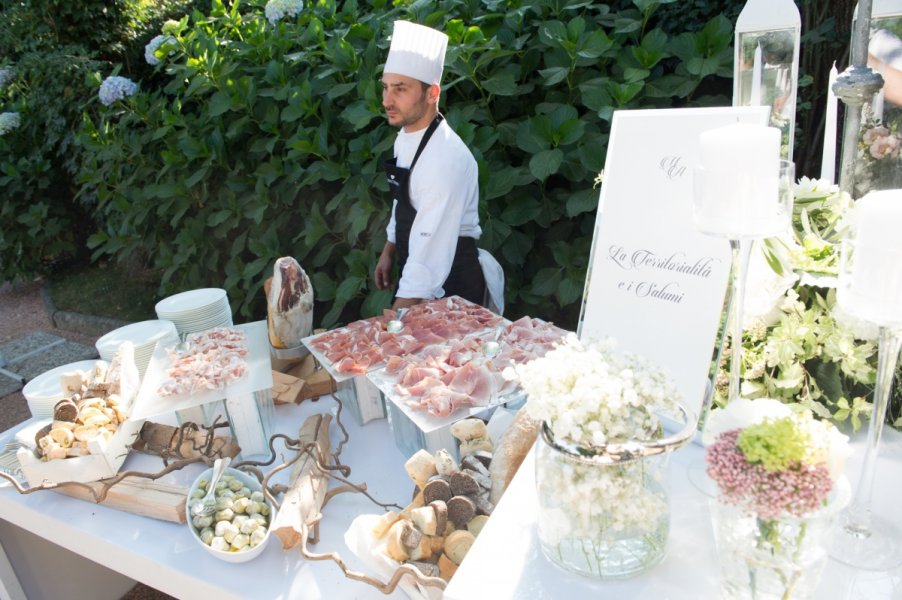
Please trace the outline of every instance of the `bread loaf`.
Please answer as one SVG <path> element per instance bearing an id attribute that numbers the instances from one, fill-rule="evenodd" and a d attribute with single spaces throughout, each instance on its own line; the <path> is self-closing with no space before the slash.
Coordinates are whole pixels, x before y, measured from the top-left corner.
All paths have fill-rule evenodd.
<path id="1" fill-rule="evenodd" d="M 521 408 L 503 436 L 498 448 L 495 449 L 489 469 L 492 481 L 491 503 L 496 505 L 510 483 L 523 460 L 535 441 L 538 433 L 539 422 L 531 418 L 525 410 Z"/>

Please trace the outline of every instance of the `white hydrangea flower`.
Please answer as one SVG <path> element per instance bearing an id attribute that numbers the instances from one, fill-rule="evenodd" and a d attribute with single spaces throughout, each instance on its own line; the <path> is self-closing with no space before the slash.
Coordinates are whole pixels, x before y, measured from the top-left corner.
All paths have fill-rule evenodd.
<path id="1" fill-rule="evenodd" d="M 154 67 L 160 63 L 160 59 L 155 54 L 158 48 L 165 43 L 171 42 L 175 39 L 168 35 L 156 35 L 145 47 L 145 52 L 144 54 L 146 62 Z"/>
<path id="2" fill-rule="evenodd" d="M 3 135 L 10 131 L 19 127 L 20 125 L 20 116 L 18 112 L 4 112 L 0 114 L 0 135 Z"/>
<path id="3" fill-rule="evenodd" d="M 180 26 L 180 22 L 170 19 L 165 21 L 161 29 L 164 35 L 175 35 L 179 32 Z"/>
<path id="4" fill-rule="evenodd" d="M 827 180 L 823 179 L 812 179 L 804 176 L 799 179 L 798 183 L 794 185 L 794 195 L 796 199 L 809 199 L 826 198 L 835 194 L 839 191 L 839 186 L 831 183 Z"/>
<path id="5" fill-rule="evenodd" d="M 0 88 L 5 87 L 13 78 L 14 74 L 11 68 L 4 67 L 0 69 Z"/>
<path id="6" fill-rule="evenodd" d="M 294 17 L 302 11 L 303 7 L 303 0 L 269 0 L 265 6 L 265 17 L 274 25 L 285 16 Z"/>
<path id="7" fill-rule="evenodd" d="M 639 356 L 614 352 L 617 343 L 611 339 L 584 343 L 571 333 L 565 341 L 543 357 L 515 367 L 506 373 L 506 377 L 517 379 L 528 396 L 527 409 L 532 417 L 547 422 L 556 440 L 583 447 L 600 446 L 607 443 L 651 439 L 659 432 L 655 410 L 674 411 L 679 394 L 674 383 L 661 371 Z"/>
<path id="8" fill-rule="evenodd" d="M 101 103 L 108 107 L 116 101 L 135 94 L 138 88 L 137 84 L 127 78 L 119 76 L 109 76 L 101 84 L 98 94 Z"/>

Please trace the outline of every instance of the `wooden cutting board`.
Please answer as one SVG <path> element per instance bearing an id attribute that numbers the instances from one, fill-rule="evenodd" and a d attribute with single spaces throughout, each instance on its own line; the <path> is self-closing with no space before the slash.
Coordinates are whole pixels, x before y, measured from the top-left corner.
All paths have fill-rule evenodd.
<path id="1" fill-rule="evenodd" d="M 146 517 L 178 523 L 186 523 L 186 501 L 189 488 L 163 484 L 138 477 L 127 477 L 112 487 L 101 505 Z M 65 495 L 94 503 L 94 496 L 83 486 L 89 486 L 97 492 L 102 491 L 102 481 L 85 484 L 65 486 L 52 490 Z"/>

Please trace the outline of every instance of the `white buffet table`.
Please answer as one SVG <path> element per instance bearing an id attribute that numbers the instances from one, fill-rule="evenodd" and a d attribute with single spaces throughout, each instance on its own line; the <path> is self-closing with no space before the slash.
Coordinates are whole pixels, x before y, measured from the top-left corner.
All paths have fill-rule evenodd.
<path id="1" fill-rule="evenodd" d="M 64 581 L 58 570 L 50 570 L 44 554 L 23 555 L 34 547 L 9 534 L 10 524 L 49 541 L 57 550 L 74 553 L 178 598 L 257 599 L 373 599 L 386 597 L 374 588 L 345 578 L 333 561 L 304 561 L 297 550 L 284 552 L 274 538 L 261 556 L 245 564 L 226 564 L 201 551 L 185 526 L 145 518 L 44 491 L 23 497 L 4 483 L 0 490 L 0 540 L 28 598 L 57 598 L 65 588 L 67 600 L 119 598 L 111 592 L 103 595 L 97 582 Z M 672 525 L 667 556 L 661 564 L 642 576 L 622 582 L 597 582 L 559 570 L 541 555 L 535 533 L 536 502 L 531 454 L 447 589 L 447 600 L 522 598 L 532 600 L 547 598 L 575 599 L 599 597 L 675 600 L 717 598 L 717 566 L 705 494 L 693 482 L 701 471 L 703 451 L 692 444 L 674 454 L 671 463 L 672 495 Z M 402 466 L 406 459 L 396 447 L 385 420 L 374 421 L 359 428 L 345 412 L 345 425 L 352 436 L 341 457 L 352 467 L 351 481 L 367 483 L 370 492 L 382 502 L 407 503 L 413 487 Z M 866 600 L 902 598 L 902 568 L 886 573 L 855 571 L 830 560 L 817 600 Z M 320 539 L 313 552 L 337 551 L 351 568 L 372 574 L 346 547 L 342 537 L 356 514 L 381 512 L 361 494 L 340 494 L 326 506 Z M 883 516 L 902 523 L 898 500 L 902 485 L 902 435 L 887 428 L 878 465 L 875 509 Z M 295 435 L 306 415 L 334 410 L 336 404 L 329 398 L 296 406 L 277 406 L 278 430 Z M 162 481 L 188 485 L 204 467 L 194 464 Z M 153 470 L 160 459 L 132 454 L 124 467 Z M 850 460 L 850 470 L 855 473 L 862 456 L 857 451 Z M 398 590 L 389 598 L 405 598 Z M 339 432 L 333 427 L 333 446 Z M 0 435 L 1 444 L 12 431 Z M 0 571 L 6 585 L 9 574 Z"/>
<path id="2" fill-rule="evenodd" d="M 59 598 L 65 589 L 67 600 L 114 600 L 122 594 L 99 595 L 91 581 L 75 580 L 59 581 L 59 571 L 49 567 L 40 544 L 35 555 L 22 556 L 36 545 L 22 542 L 22 536 L 7 528 L 9 523 L 121 574 L 173 596 L 187 599 L 208 598 L 241 600 L 302 598 L 327 600 L 385 598 L 384 594 L 365 584 L 346 579 L 334 561 L 313 562 L 302 559 L 299 550 L 283 551 L 278 539 L 273 538 L 260 556 L 244 564 L 225 563 L 204 552 L 191 537 L 188 526 L 142 517 L 45 491 L 21 496 L 4 480 L 0 480 L 0 541 L 29 600 Z M 406 458 L 396 449 L 385 419 L 358 428 L 349 412 L 343 410 L 342 419 L 351 436 L 341 456 L 343 462 L 352 466 L 350 481 L 367 483 L 369 493 L 381 501 L 407 505 L 414 487 L 403 467 Z M 308 547 L 314 552 L 337 551 L 350 568 L 373 574 L 344 546 L 344 533 L 355 515 L 366 513 L 380 514 L 382 510 L 361 494 L 348 493 L 335 496 L 324 510 L 319 543 Z M 329 397 L 313 402 L 276 407 L 278 430 L 295 437 L 305 417 L 316 412 L 333 412 L 337 404 Z M 188 486 L 205 467 L 199 463 L 164 477 L 160 482 Z M 122 468 L 156 471 L 163 467 L 159 458 L 132 453 Z M 338 443 L 340 433 L 334 425 L 331 431 L 333 446 Z M 0 434 L 0 442 L 5 442 L 14 430 Z M 406 598 L 404 593 L 398 590 L 388 598 Z M 9 577 L 0 568 L 0 577 Z"/>
<path id="3" fill-rule="evenodd" d="M 596 581 L 561 570 L 542 555 L 536 532 L 537 499 L 534 489 L 534 452 L 529 454 L 491 517 L 445 592 L 444 600 L 472 600 L 476 598 L 514 598 L 526 600 L 602 598 L 672 600 L 696 600 L 718 598 L 718 566 L 703 479 L 704 452 L 702 446 L 691 444 L 674 453 L 671 460 L 671 529 L 666 556 L 661 563 L 643 575 L 624 581 Z M 816 600 L 874 600 L 902 598 L 902 566 L 890 572 L 857 571 L 830 559 L 816 596 Z M 902 527 L 902 505 L 898 502 L 902 489 L 902 435 L 886 427 L 877 467 L 874 512 Z M 848 462 L 849 473 L 856 473 L 860 465 L 864 430 L 855 435 L 855 452 Z M 857 477 L 851 477 L 852 485 L 857 484 Z"/>

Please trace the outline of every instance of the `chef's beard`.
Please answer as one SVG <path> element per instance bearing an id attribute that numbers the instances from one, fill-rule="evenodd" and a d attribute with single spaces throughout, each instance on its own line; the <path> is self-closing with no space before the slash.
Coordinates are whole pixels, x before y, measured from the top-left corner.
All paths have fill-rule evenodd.
<path id="1" fill-rule="evenodd" d="M 416 124 L 426 116 L 433 116 L 432 113 L 437 111 L 437 106 L 435 111 L 430 111 L 430 105 L 427 101 L 425 90 L 421 96 L 420 101 L 413 105 L 408 111 L 404 112 L 399 111 L 397 107 L 393 106 L 386 109 L 386 115 L 389 125 L 405 129 Z M 394 120 L 388 114 L 389 109 L 397 112 Z M 417 128 L 416 130 L 423 128 L 429 124 Z"/>

